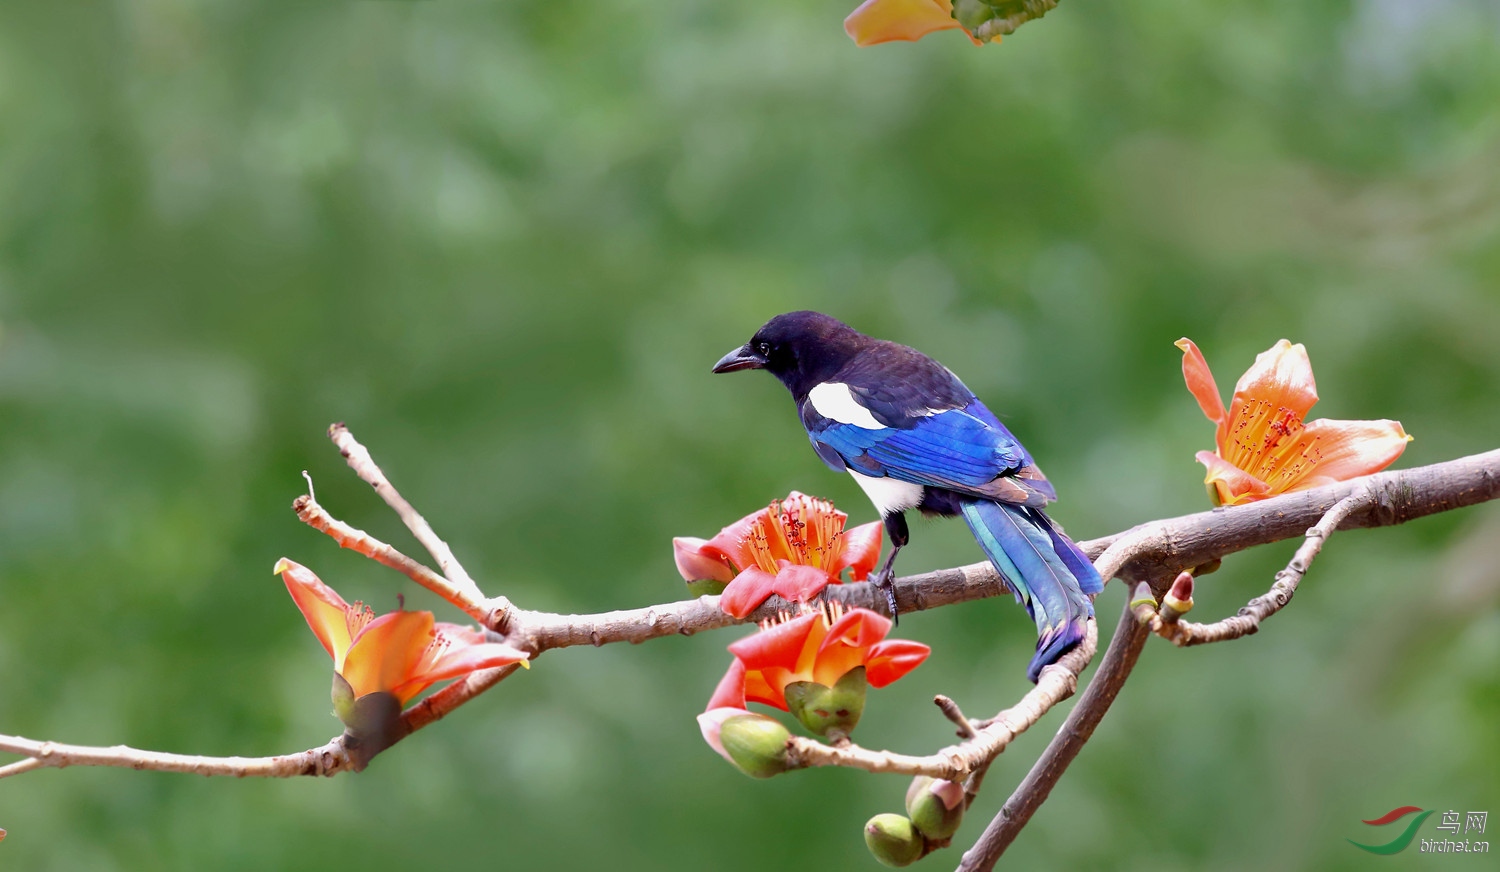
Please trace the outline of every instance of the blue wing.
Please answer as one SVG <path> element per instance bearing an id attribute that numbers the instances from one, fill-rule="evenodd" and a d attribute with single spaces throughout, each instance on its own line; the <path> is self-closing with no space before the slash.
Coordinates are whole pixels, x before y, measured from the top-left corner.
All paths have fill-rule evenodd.
<path id="1" fill-rule="evenodd" d="M 889 426 L 873 429 L 824 418 L 808 405 L 803 408 L 803 421 L 818 452 L 834 469 L 842 468 L 829 461 L 834 454 L 845 467 L 869 476 L 887 476 L 906 482 L 1027 505 L 1042 505 L 1055 498 L 1055 492 L 1036 468 L 1022 444 L 975 398 L 966 406 L 898 420 L 907 426 Z M 893 421 L 889 414 L 880 416 Z"/>

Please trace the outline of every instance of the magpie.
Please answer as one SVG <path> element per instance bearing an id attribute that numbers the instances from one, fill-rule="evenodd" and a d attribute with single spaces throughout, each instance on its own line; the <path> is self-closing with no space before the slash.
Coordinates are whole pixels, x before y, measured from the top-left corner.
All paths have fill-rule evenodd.
<path id="1" fill-rule="evenodd" d="M 776 376 L 793 395 L 802 423 L 819 457 L 835 471 L 848 471 L 877 509 L 894 548 L 873 579 L 885 594 L 893 618 L 897 617 L 892 565 L 910 538 L 904 512 L 915 507 L 926 516 L 963 517 L 986 555 L 1036 623 L 1039 639 L 1027 673 L 1031 681 L 1084 638 L 1093 611 L 1091 595 L 1102 590 L 1102 580 L 1090 561 L 1042 510 L 1057 494 L 1024 447 L 950 370 L 915 349 L 864 335 L 832 317 L 810 310 L 778 315 L 761 327 L 747 343 L 724 356 L 712 367 L 715 374 L 761 368 Z"/>

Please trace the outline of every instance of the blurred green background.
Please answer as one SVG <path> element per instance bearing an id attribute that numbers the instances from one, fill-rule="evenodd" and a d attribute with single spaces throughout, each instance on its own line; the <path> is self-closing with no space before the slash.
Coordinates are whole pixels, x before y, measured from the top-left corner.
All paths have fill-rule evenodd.
<path id="1" fill-rule="evenodd" d="M 345 420 L 489 590 L 539 610 L 600 611 L 680 598 L 669 538 L 704 534 L 795 487 L 835 499 L 860 522 L 874 515 L 853 484 L 815 460 L 782 388 L 764 375 L 710 376 L 710 364 L 776 312 L 812 307 L 936 355 L 1024 437 L 1064 495 L 1055 515 L 1082 539 L 1207 506 L 1192 451 L 1211 446 L 1211 429 L 1181 384 L 1177 337 L 1199 341 L 1226 392 L 1254 355 L 1282 336 L 1308 344 L 1324 399 L 1315 415 L 1400 419 L 1416 438 L 1400 465 L 1432 463 L 1500 445 L 1500 14 L 1491 2 L 1069 2 L 999 46 L 975 50 L 958 34 L 857 51 L 839 28 L 853 1 L 340 2 L 77 2 L 0 4 L 0 732 L 62 741 L 245 756 L 291 752 L 329 739 L 328 662 L 270 568 L 287 555 L 385 611 L 397 597 L 454 617 L 423 591 L 300 525 L 288 508 L 309 469 L 329 510 L 416 555 L 419 548 L 323 438 L 327 423 Z M 859 830 L 869 815 L 898 809 L 905 780 L 826 770 L 752 783 L 704 747 L 693 719 L 727 664 L 733 632 L 557 653 L 349 778 L 247 781 L 90 769 L 39 772 L 0 782 L 0 867 L 19 870 L 433 868 L 872 869 Z M 1335 538 L 1291 607 L 1251 640 L 1182 652 L 1153 639 L 1122 700 L 1004 861 L 1003 869 L 1428 868 L 1418 849 L 1377 861 L 1346 844 L 1384 834 L 1358 823 L 1397 806 L 1500 812 L 1500 505 Z M 859 735 L 863 743 L 922 753 L 952 738 L 928 699 L 942 691 L 980 715 L 1018 698 L 1034 633 L 1020 608 L 995 600 L 913 615 L 898 630 L 935 646 L 915 675 L 874 696 Z M 1211 620 L 1265 589 L 1293 544 L 1241 554 L 1200 585 L 1199 610 Z M 1002 756 L 958 842 L 969 844 L 1060 723 L 1059 711 Z M 980 559 L 962 524 L 916 525 L 905 572 Z M 1124 596 L 1113 584 L 1100 599 L 1107 633 Z M 918 868 L 950 868 L 957 849 Z M 1492 862 L 1450 855 L 1444 868 Z"/>

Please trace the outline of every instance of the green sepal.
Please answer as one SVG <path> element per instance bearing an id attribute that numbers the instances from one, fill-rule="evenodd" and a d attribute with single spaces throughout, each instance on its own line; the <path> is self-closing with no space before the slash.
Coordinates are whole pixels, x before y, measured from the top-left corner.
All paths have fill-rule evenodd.
<path id="1" fill-rule="evenodd" d="M 393 695 L 384 691 L 371 693 L 353 700 L 348 683 L 340 676 L 335 675 L 334 686 L 335 712 L 345 724 L 344 743 L 358 769 L 363 769 L 374 756 L 404 736 L 407 729 L 401 718 L 402 712 L 400 701 Z"/>
<path id="2" fill-rule="evenodd" d="M 1042 17 L 1057 6 L 1058 0 L 953 0 L 952 17 L 979 40 L 987 42 L 997 37 L 1012 33 L 1026 22 Z"/>
<path id="3" fill-rule="evenodd" d="M 862 714 L 868 686 L 865 667 L 861 666 L 848 671 L 831 687 L 809 681 L 792 682 L 784 688 L 784 695 L 790 712 L 810 731 L 820 736 L 827 736 L 832 730 L 848 735 L 857 724 Z"/>
<path id="4" fill-rule="evenodd" d="M 726 587 L 728 583 L 711 579 L 701 579 L 685 583 L 690 596 L 697 597 L 707 595 L 720 595 Z"/>

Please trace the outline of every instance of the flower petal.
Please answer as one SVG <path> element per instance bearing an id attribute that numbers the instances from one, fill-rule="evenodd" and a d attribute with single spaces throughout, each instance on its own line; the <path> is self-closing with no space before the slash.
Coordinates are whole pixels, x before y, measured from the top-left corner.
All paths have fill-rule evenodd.
<path id="1" fill-rule="evenodd" d="M 831 687 L 850 670 L 865 663 L 871 647 L 884 638 L 892 625 L 890 620 L 866 609 L 852 609 L 841 616 L 830 628 L 818 648 L 814 663 L 812 680 Z"/>
<path id="2" fill-rule="evenodd" d="M 721 707 L 744 708 L 746 704 L 744 690 L 746 671 L 743 663 L 736 658 L 731 664 L 729 669 L 716 687 L 707 707 L 710 710 Z"/>
<path id="3" fill-rule="evenodd" d="M 759 702 L 786 711 L 788 707 L 784 693 L 785 686 L 796 678 L 793 674 L 785 669 L 769 667 L 765 670 L 746 670 L 743 686 L 744 699 L 748 702 Z"/>
<path id="4" fill-rule="evenodd" d="M 959 28 L 959 23 L 951 16 L 951 3 L 944 3 L 939 0 L 866 0 L 845 19 L 844 26 L 847 33 L 861 48 L 892 41 L 915 41 L 928 34 L 936 31 Z"/>
<path id="5" fill-rule="evenodd" d="M 403 705 L 433 683 L 463 676 L 475 671 L 529 661 L 529 654 L 506 644 L 486 641 L 485 634 L 472 628 L 449 624 L 436 624 L 435 629 L 435 643 L 426 648 L 420 667 L 405 681 L 390 689 Z"/>
<path id="6" fill-rule="evenodd" d="M 719 605 L 722 611 L 736 618 L 745 618 L 768 599 L 775 591 L 777 577 L 758 567 L 753 566 L 734 578 L 720 595 Z"/>
<path id="7" fill-rule="evenodd" d="M 867 680 L 872 687 L 881 688 L 899 679 L 924 662 L 930 653 L 930 647 L 922 643 L 906 640 L 888 640 L 875 645 L 870 651 L 865 663 Z"/>
<path id="8" fill-rule="evenodd" d="M 856 608 L 847 611 L 829 627 L 827 635 L 819 649 L 826 649 L 837 642 L 859 648 L 868 648 L 885 638 L 892 625 L 891 620 L 868 609 Z"/>
<path id="9" fill-rule="evenodd" d="M 1402 454 L 1407 443 L 1413 438 L 1406 433 L 1399 422 L 1390 420 L 1356 421 L 1320 419 L 1308 423 L 1300 436 L 1304 441 L 1312 440 L 1318 455 L 1308 478 L 1292 489 L 1299 490 L 1337 481 L 1342 481 L 1380 471 L 1389 465 Z"/>
<path id="10" fill-rule="evenodd" d="M 378 691 L 390 692 L 413 677 L 428 646 L 434 640 L 434 620 L 431 611 L 398 611 L 379 616 L 361 629 L 352 642 L 340 673 L 350 685 L 356 698 Z"/>
<path id="11" fill-rule="evenodd" d="M 675 564 L 684 580 L 689 582 L 707 579 L 724 582 L 732 580 L 735 574 L 734 568 L 720 549 L 708 547 L 708 540 L 691 537 L 674 537 L 673 542 Z"/>
<path id="12" fill-rule="evenodd" d="M 830 575 L 819 567 L 795 564 L 783 561 L 781 567 L 774 579 L 773 590 L 785 600 L 803 603 L 808 602 L 824 590 L 830 582 Z"/>
<path id="13" fill-rule="evenodd" d="M 740 571 L 757 564 L 749 548 L 747 541 L 755 525 L 767 516 L 767 508 L 761 508 L 724 527 L 703 546 L 705 553 L 727 560 L 735 568 Z"/>
<path id="14" fill-rule="evenodd" d="M 779 667 L 794 670 L 806 643 L 822 616 L 815 612 L 810 612 L 761 630 L 729 645 L 727 649 L 742 662 L 749 671 L 773 667 Z"/>
<path id="15" fill-rule="evenodd" d="M 1270 485 L 1240 469 L 1212 452 L 1198 451 L 1195 458 L 1207 468 L 1207 474 L 1204 481 L 1206 485 L 1215 489 L 1217 493 L 1219 505 L 1229 505 L 1261 499 L 1271 495 Z"/>
<path id="16" fill-rule="evenodd" d="M 1203 355 L 1194 342 L 1184 336 L 1174 344 L 1183 351 L 1182 369 L 1187 388 L 1194 397 L 1207 418 L 1216 424 L 1216 445 L 1222 444 L 1228 417 L 1215 381 Z"/>
<path id="17" fill-rule="evenodd" d="M 1229 420 L 1233 420 L 1247 397 L 1268 402 L 1274 406 L 1284 407 L 1294 413 L 1299 420 L 1304 419 L 1318 399 L 1314 377 L 1305 346 L 1280 339 L 1273 347 L 1258 355 L 1254 363 L 1241 377 L 1236 385 L 1230 408 Z"/>
<path id="18" fill-rule="evenodd" d="M 351 607 L 338 593 L 322 582 L 310 569 L 283 557 L 272 570 L 281 576 L 294 601 L 319 641 L 334 660 L 336 672 L 340 669 L 351 642 L 348 617 Z"/>
<path id="19" fill-rule="evenodd" d="M 877 565 L 882 543 L 883 522 L 875 521 L 843 531 L 843 551 L 834 572 L 840 572 L 846 567 L 850 568 L 852 581 L 864 581 Z"/>

